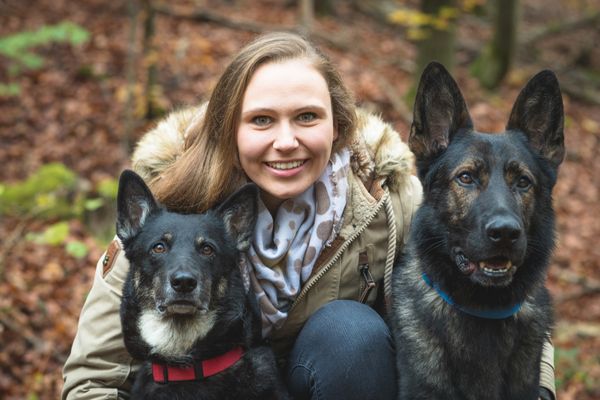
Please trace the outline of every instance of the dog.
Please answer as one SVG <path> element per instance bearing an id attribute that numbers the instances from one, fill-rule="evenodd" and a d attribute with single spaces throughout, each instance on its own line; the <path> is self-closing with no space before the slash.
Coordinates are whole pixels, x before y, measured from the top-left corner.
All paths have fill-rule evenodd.
<path id="1" fill-rule="evenodd" d="M 132 357 L 144 362 L 133 383 L 132 399 L 288 399 L 287 393 L 280 380 L 273 351 L 261 339 L 258 305 L 254 293 L 245 288 L 239 264 L 240 253 L 248 249 L 256 220 L 258 190 L 254 184 L 245 185 L 220 205 L 204 213 L 187 215 L 171 212 L 160 206 L 140 176 L 126 169 L 120 176 L 117 200 L 117 233 L 131 266 L 124 284 L 120 314 L 125 345 Z"/>
<path id="2" fill-rule="evenodd" d="M 418 176 L 423 186 L 423 200 L 413 219 L 407 245 L 393 273 L 391 326 L 396 345 L 399 386 L 398 399 L 525 400 L 538 398 L 540 361 L 543 344 L 553 325 L 551 299 L 544 283 L 555 239 L 554 215 L 551 194 L 565 153 L 563 134 L 564 119 L 562 97 L 556 76 L 548 70 L 538 73 L 523 88 L 513 106 L 505 132 L 497 134 L 475 132 L 466 104 L 456 82 L 441 64 L 433 62 L 422 73 L 414 105 L 414 117 L 409 137 L 409 146 L 415 155 Z"/>

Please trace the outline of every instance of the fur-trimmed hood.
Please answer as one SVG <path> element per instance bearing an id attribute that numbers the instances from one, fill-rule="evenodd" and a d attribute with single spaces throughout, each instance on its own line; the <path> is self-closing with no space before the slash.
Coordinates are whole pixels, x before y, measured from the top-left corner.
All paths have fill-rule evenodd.
<path id="1" fill-rule="evenodd" d="M 355 174 L 365 183 L 370 182 L 374 177 L 385 178 L 387 184 L 391 190 L 397 189 L 409 181 L 412 171 L 414 158 L 408 147 L 401 139 L 399 134 L 392 127 L 377 116 L 362 109 L 357 109 L 357 133 L 355 141 L 350 145 L 351 153 L 351 166 Z M 173 112 L 157 124 L 157 126 L 145 134 L 138 143 L 132 157 L 133 168 L 147 182 L 158 175 L 176 160 L 183 151 L 185 137 L 192 127 L 202 122 L 206 108 L 206 103 L 198 107 L 192 107 Z"/>
<path id="2" fill-rule="evenodd" d="M 354 172 L 363 182 L 367 182 L 370 178 L 385 178 L 387 186 L 393 191 L 397 191 L 402 186 L 409 182 L 414 162 L 414 157 L 407 144 L 402 141 L 398 132 L 389 124 L 385 122 L 378 116 L 358 107 L 357 112 L 357 132 L 356 139 L 351 146 L 351 165 Z"/>

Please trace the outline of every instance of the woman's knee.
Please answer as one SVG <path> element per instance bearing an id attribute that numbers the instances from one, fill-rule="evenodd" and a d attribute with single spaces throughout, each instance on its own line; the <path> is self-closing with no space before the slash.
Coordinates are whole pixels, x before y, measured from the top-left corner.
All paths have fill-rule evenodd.
<path id="1" fill-rule="evenodd" d="M 298 337 L 302 341 L 312 342 L 317 339 L 320 343 L 328 343 L 332 346 L 322 350 L 334 350 L 339 347 L 345 348 L 346 352 L 351 344 L 356 348 L 363 348 L 381 347 L 393 352 L 393 342 L 390 331 L 387 325 L 378 313 L 370 307 L 359 302 L 347 300 L 336 300 L 325 305 L 318 310 L 309 318 Z"/>
<path id="2" fill-rule="evenodd" d="M 311 316 L 300 333 L 288 360 L 288 380 L 291 392 L 300 398 L 327 399 L 341 397 L 331 397 L 332 393 L 344 394 L 345 398 L 360 398 L 385 399 L 394 397 L 396 380 L 394 347 L 390 332 L 385 322 L 374 310 L 363 304 L 353 301 L 338 300 L 325 305 Z"/>

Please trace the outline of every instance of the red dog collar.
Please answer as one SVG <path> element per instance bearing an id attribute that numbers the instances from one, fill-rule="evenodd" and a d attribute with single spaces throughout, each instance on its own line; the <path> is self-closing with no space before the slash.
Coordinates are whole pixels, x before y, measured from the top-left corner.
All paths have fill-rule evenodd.
<path id="1" fill-rule="evenodd" d="M 153 380 L 158 383 L 164 383 L 182 381 L 187 381 L 200 380 L 223 371 L 233 365 L 243 356 L 243 349 L 239 346 L 227 352 L 214 358 L 201 361 L 191 365 L 181 367 L 156 363 L 152 363 Z"/>

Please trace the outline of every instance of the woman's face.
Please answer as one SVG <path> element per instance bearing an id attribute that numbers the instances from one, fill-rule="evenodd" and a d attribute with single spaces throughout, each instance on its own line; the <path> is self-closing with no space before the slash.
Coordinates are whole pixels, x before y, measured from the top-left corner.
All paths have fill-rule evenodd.
<path id="1" fill-rule="evenodd" d="M 287 199 L 296 197 L 310 187 L 322 174 L 330 158 L 333 142 L 337 137 L 337 132 L 334 126 L 329 89 L 325 80 L 319 72 L 304 59 L 296 59 L 280 62 L 273 62 L 262 65 L 255 72 L 248 85 L 243 98 L 240 123 L 237 133 L 237 145 L 241 166 L 249 179 L 260 187 L 264 203 L 270 211 L 274 212 L 280 203 Z"/>

